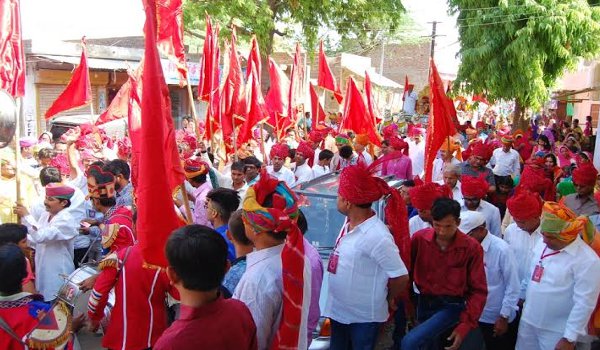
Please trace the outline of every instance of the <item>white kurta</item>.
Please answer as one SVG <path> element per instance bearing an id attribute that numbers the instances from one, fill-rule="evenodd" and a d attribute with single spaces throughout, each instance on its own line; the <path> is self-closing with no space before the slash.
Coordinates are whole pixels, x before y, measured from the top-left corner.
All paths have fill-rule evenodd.
<path id="1" fill-rule="evenodd" d="M 312 169 L 308 164 L 306 161 L 303 165 L 299 166 L 297 166 L 294 173 L 296 180 L 294 186 L 302 183 L 307 182 L 313 179 L 313 173 Z"/>
<path id="2" fill-rule="evenodd" d="M 37 222 L 31 215 L 26 216 L 23 220 L 28 229 L 28 241 L 35 246 L 36 251 L 35 258 L 36 288 L 43 296 L 46 301 L 53 300 L 64 282 L 62 276 L 67 275 L 74 271 L 73 258 L 74 240 L 78 233 L 77 229 L 78 224 L 67 210 L 62 210 L 51 219 L 48 212 L 43 213 Z"/>
<path id="3" fill-rule="evenodd" d="M 411 140 L 409 140 L 409 156 L 412 161 L 412 170 L 414 176 L 420 176 L 424 172 L 425 142 L 423 141 L 419 142 L 418 144 Z"/>

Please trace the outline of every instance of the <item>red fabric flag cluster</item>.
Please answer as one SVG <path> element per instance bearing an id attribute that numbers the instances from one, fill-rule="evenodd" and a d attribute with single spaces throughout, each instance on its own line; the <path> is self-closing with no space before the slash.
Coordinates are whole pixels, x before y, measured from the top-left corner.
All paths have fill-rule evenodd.
<path id="1" fill-rule="evenodd" d="M 206 15 L 206 35 L 204 43 L 200 74 L 200 78 L 198 90 L 199 99 L 208 102 L 206 118 L 206 126 L 205 139 L 210 140 L 215 132 L 220 128 L 220 109 L 219 102 L 220 98 L 219 83 L 219 57 L 220 53 L 218 41 L 219 27 L 213 28 L 212 22 L 210 16 Z"/>
<path id="2" fill-rule="evenodd" d="M 438 151 L 444 142 L 448 142 L 449 138 L 456 134 L 456 130 L 455 125 L 452 120 L 453 113 L 456 114 L 450 99 L 445 95 L 443 84 L 433 59 L 430 59 L 430 73 L 429 77 L 430 95 L 430 114 L 425 145 L 425 182 L 431 182 L 432 178 L 433 162 L 436 157 Z"/>
<path id="3" fill-rule="evenodd" d="M 144 259 L 147 264 L 164 267 L 168 265 L 164 252 L 164 246 L 168 237 L 174 229 L 180 227 L 182 223 L 176 214 L 172 200 L 172 191 L 184 182 L 184 175 L 179 158 L 175 138 L 170 105 L 169 92 L 164 78 L 156 43 L 157 20 L 156 15 L 156 0 L 147 0 L 145 8 L 146 13 L 145 34 L 145 59 L 142 77 L 144 88 L 142 92 L 142 121 L 140 138 L 142 151 L 139 161 L 139 174 L 136 192 L 138 216 L 137 223 L 137 232 Z"/>
<path id="4" fill-rule="evenodd" d="M 315 89 L 314 85 L 310 84 L 311 111 L 311 130 L 316 130 L 318 125 L 324 123 L 326 115 L 324 110 L 320 103 L 317 93 Z"/>
<path id="5" fill-rule="evenodd" d="M 182 0 L 157 0 L 157 21 L 158 25 L 157 32 L 157 40 L 158 48 L 173 61 L 175 61 L 182 80 L 180 84 L 182 87 L 187 81 L 187 69 L 185 53 L 185 49 L 183 41 L 184 36 L 183 23 Z"/>
<path id="6" fill-rule="evenodd" d="M 381 139 L 375 129 L 374 120 L 368 110 L 362 95 L 357 86 L 353 78 L 349 76 L 348 80 L 347 89 L 345 97 L 345 103 L 343 115 L 343 119 L 340 125 L 340 130 L 351 130 L 358 134 L 367 134 L 370 140 L 374 145 L 381 146 Z"/>
<path id="7" fill-rule="evenodd" d="M 221 128 L 226 148 L 226 153 L 230 154 L 234 152 L 235 146 L 234 127 L 240 125 L 242 120 L 245 107 L 244 80 L 239 57 L 237 50 L 235 27 L 232 31 L 231 41 L 228 53 L 225 56 L 225 64 L 226 70 L 225 79 L 221 93 Z"/>
<path id="8" fill-rule="evenodd" d="M 287 116 L 288 108 L 288 102 L 287 95 L 289 91 L 289 87 L 290 83 L 288 78 L 273 59 L 269 57 L 269 66 L 270 88 L 265 98 L 265 102 L 269 113 L 269 119 L 267 123 L 276 130 L 278 140 L 279 139 L 283 138 L 286 129 L 291 126 L 291 122 Z"/>
<path id="9" fill-rule="evenodd" d="M 106 110 L 98 118 L 95 123 L 97 125 L 105 124 L 111 121 L 128 117 L 131 112 L 132 114 L 132 102 L 135 103 L 132 99 L 132 86 L 136 85 L 134 80 L 139 82 L 143 66 L 141 63 L 135 72 L 128 71 L 129 78 L 121 87 Z M 139 110 L 139 105 L 136 106 Z"/>
<path id="10" fill-rule="evenodd" d="M 287 115 L 292 123 L 292 125 L 296 123 L 297 119 L 297 114 L 299 111 L 299 107 L 302 103 L 304 88 L 303 90 L 304 76 L 304 67 L 299 43 L 297 43 L 290 75 L 290 85 L 288 95 L 288 111 Z"/>
<path id="11" fill-rule="evenodd" d="M 259 77 L 255 67 L 253 67 L 249 79 L 246 84 L 246 98 L 247 104 L 246 108 L 245 119 L 240 129 L 238 137 L 238 145 L 248 141 L 252 138 L 252 129 L 260 123 L 268 119 L 269 114 L 262 94 Z"/>
<path id="12" fill-rule="evenodd" d="M 374 125 L 380 124 L 379 123 L 383 120 L 379 116 L 374 107 L 373 94 L 371 80 L 369 74 L 365 70 L 365 77 L 364 86 L 367 103 L 368 109 L 370 114 L 373 119 Z"/>
<path id="13" fill-rule="evenodd" d="M 321 87 L 334 93 L 334 96 L 340 105 L 344 97 L 343 96 L 339 87 L 338 87 L 334 76 L 328 64 L 323 48 L 323 43 L 322 39 L 320 43 L 319 54 L 319 61 L 318 82 L 317 86 Z"/>
<path id="14" fill-rule="evenodd" d="M 52 104 L 45 114 L 45 118 L 48 119 L 61 112 L 80 107 L 91 102 L 92 98 L 92 93 L 87 62 L 87 57 L 85 41 L 82 38 L 82 52 L 79 65 L 75 69 L 69 83 L 65 89 Z"/>
<path id="15" fill-rule="evenodd" d="M 0 62 L 3 62 L 0 66 L 0 88 L 6 91 L 15 98 L 24 96 L 25 92 L 25 59 L 21 36 L 20 9 L 19 0 L 4 0 L 0 2 Z"/>
<path id="16" fill-rule="evenodd" d="M 260 79 L 262 72 L 262 66 L 259 49 L 257 40 L 255 35 L 252 38 L 252 44 L 249 56 L 247 60 L 246 75 L 246 80 L 249 80 L 250 76 L 252 73 L 252 69 L 255 69 Z"/>

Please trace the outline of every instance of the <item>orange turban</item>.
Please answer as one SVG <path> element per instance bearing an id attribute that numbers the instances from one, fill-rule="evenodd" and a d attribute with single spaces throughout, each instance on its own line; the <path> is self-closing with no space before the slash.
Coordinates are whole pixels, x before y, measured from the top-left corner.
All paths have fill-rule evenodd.
<path id="1" fill-rule="evenodd" d="M 448 141 L 443 142 L 442 146 L 439 149 L 450 153 L 454 155 L 456 159 L 462 161 L 462 152 L 461 147 L 456 141 L 456 140 L 451 139 L 448 143 Z"/>
<path id="2" fill-rule="evenodd" d="M 355 137 L 355 142 L 363 146 L 367 146 L 369 143 L 369 138 L 367 134 L 357 134 Z"/>

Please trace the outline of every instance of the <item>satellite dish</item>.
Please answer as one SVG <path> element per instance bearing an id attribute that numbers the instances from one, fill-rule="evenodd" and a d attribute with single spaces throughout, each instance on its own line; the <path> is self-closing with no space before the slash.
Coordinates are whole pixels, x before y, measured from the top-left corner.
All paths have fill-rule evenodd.
<path id="1" fill-rule="evenodd" d="M 16 127 L 17 109 L 15 101 L 12 96 L 5 91 L 0 89 L 0 148 L 3 148 L 9 145 L 13 138 L 15 134 Z"/>

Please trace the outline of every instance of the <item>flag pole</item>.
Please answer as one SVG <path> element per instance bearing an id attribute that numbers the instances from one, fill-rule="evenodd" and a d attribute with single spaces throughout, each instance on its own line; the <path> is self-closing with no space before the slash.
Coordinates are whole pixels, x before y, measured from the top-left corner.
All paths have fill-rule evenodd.
<path id="1" fill-rule="evenodd" d="M 22 98 L 16 98 L 16 104 L 17 109 L 15 127 L 15 171 L 16 193 L 16 203 L 21 205 L 22 201 L 21 193 L 20 164 L 20 135 L 21 123 L 20 121 L 22 113 Z"/>
<path id="2" fill-rule="evenodd" d="M 261 122 L 260 132 L 261 146 L 260 144 L 261 150 L 262 155 L 263 153 L 263 160 L 266 165 L 268 160 L 267 157 L 267 155 L 265 150 L 264 131 L 264 121 Z"/>
<path id="3" fill-rule="evenodd" d="M 189 198 L 185 185 L 185 179 L 181 186 L 182 196 L 183 201 L 186 214 L 186 220 L 187 224 L 193 224 L 193 221 L 192 214 L 189 202 Z"/>
<path id="4" fill-rule="evenodd" d="M 194 122 L 196 136 L 198 140 L 200 140 L 200 136 L 199 123 L 197 113 L 195 107 L 192 88 L 191 85 L 189 77 L 189 71 L 187 75 L 186 73 L 186 84 L 188 93 L 188 97 Z"/>
<path id="5" fill-rule="evenodd" d="M 232 117 L 233 141 L 234 157 L 234 161 L 237 161 L 238 159 L 238 153 L 237 140 L 237 136 L 235 124 L 235 115 L 236 114 L 232 113 Z"/>

